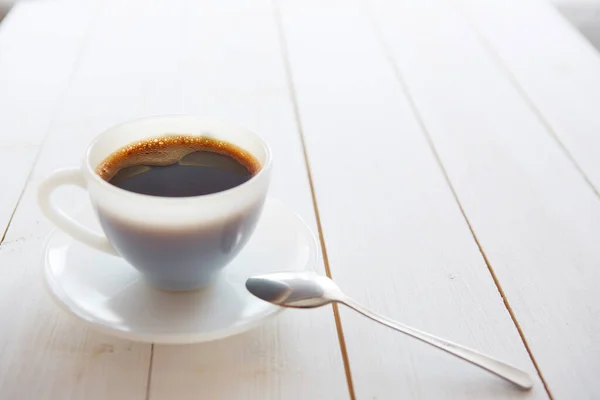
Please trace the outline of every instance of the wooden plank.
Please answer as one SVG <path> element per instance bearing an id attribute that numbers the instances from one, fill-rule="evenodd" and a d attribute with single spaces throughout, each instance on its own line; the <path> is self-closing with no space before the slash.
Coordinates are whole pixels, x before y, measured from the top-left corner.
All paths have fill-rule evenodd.
<path id="1" fill-rule="evenodd" d="M 600 396 L 597 374 L 600 369 L 600 346 L 596 339 L 600 331 L 600 296 L 597 290 L 600 283 L 600 248 L 595 241 L 600 235 L 600 203 L 596 196 L 519 93 L 467 23 L 463 15 L 445 1 L 424 1 L 380 2 L 373 9 L 398 69 L 416 105 L 471 225 L 497 277 L 552 394 L 557 398 L 593 399 Z"/>
<path id="2" fill-rule="evenodd" d="M 22 191 L 41 142 L 51 123 L 52 115 L 61 100 L 93 19 L 94 1 L 55 1 L 51 2 L 24 2 L 16 6 L 0 27 L 0 171 L 4 171 L 0 204 L 0 237 L 2 237 Z"/>
<path id="3" fill-rule="evenodd" d="M 357 398 L 481 399 L 548 398 L 524 346 L 439 166 L 363 10 L 358 1 L 301 1 L 281 1 L 282 24 L 289 50 L 289 61 L 310 162 L 330 265 L 333 277 L 349 295 L 392 318 L 495 355 L 531 372 L 538 382 L 531 393 L 522 393 L 476 368 L 343 309 L 342 323 Z"/>
<path id="4" fill-rule="evenodd" d="M 531 101 L 550 131 L 565 147 L 598 191 L 600 191 L 600 118 L 598 111 L 600 99 L 600 53 L 552 7 L 544 2 L 534 0 L 501 2 L 488 0 L 484 1 L 459 1 L 477 28 L 484 36 L 491 49 L 506 65 L 507 74 L 511 75 L 526 98 Z"/>
<path id="5" fill-rule="evenodd" d="M 182 111 L 211 115 L 246 125 L 260 134 L 272 147 L 276 159 L 270 194 L 283 200 L 304 217 L 316 233 L 316 224 L 302 151 L 291 103 L 270 2 L 266 1 L 244 2 L 244 13 L 234 9 L 215 9 L 220 2 L 200 2 L 188 1 L 179 24 L 183 27 L 181 49 L 183 56 L 180 66 Z M 273 322 L 252 332 L 219 342 L 186 347 L 155 346 L 150 398 L 157 400 L 173 398 L 173 388 L 177 388 L 177 399 L 217 398 L 238 399 L 344 399 L 349 395 L 332 312 L 330 307 L 309 312 L 289 311 Z M 323 265 L 319 264 L 318 271 L 324 273 Z"/>

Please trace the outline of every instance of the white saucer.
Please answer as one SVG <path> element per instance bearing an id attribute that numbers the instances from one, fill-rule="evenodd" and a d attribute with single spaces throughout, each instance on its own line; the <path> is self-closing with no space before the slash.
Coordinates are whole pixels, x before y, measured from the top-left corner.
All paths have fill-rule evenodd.
<path id="1" fill-rule="evenodd" d="M 44 260 L 44 275 L 47 288 L 58 305 L 65 310 L 103 332 L 131 340 L 158 343 L 178 344 L 204 342 L 219 339 L 246 331 L 260 324 L 267 318 L 278 314 L 282 309 L 254 297 L 245 289 L 245 280 L 252 275 L 273 271 L 314 269 L 318 257 L 316 239 L 304 221 L 280 201 L 268 200 L 255 232 L 247 245 L 234 261 L 224 269 L 217 281 L 209 287 L 194 292 L 174 293 L 161 291 L 147 285 L 139 273 L 122 259 L 96 251 L 76 241 L 61 231 L 56 230 L 52 232 L 46 244 Z M 96 228 L 98 224 L 92 211 L 81 212 L 80 219 Z"/>

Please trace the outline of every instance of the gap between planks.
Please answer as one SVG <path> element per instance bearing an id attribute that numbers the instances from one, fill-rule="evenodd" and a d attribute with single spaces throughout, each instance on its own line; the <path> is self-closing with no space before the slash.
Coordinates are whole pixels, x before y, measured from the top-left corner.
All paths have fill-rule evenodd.
<path id="1" fill-rule="evenodd" d="M 150 400 L 151 396 L 151 384 L 153 365 L 155 344 L 151 342 L 150 353 L 150 357 L 148 369 L 147 379 L 145 400 Z"/>
<path id="2" fill-rule="evenodd" d="M 317 226 L 320 245 L 326 274 L 329 278 L 333 279 L 330 266 L 317 199 L 315 187 L 313 182 L 311 169 L 299 110 L 289 57 L 288 48 L 279 7 L 278 0 L 272 0 L 272 7 L 277 29 L 278 39 L 280 46 L 282 59 L 284 66 L 289 93 L 292 104 L 295 121 L 302 148 L 306 171 L 311 193 L 311 197 Z M 349 395 L 351 400 L 356 400 L 350 364 L 341 321 L 338 304 L 333 303 L 332 308 L 345 371 Z"/>
<path id="3" fill-rule="evenodd" d="M 367 16 L 376 38 L 386 59 L 390 65 L 394 75 L 399 83 L 420 127 L 434 157 L 455 200 L 484 261 L 488 269 L 496 287 L 525 347 L 528 354 L 544 386 L 545 391 L 551 400 L 554 399 L 550 391 L 547 383 L 532 352 L 522 329 L 514 313 L 489 260 L 484 251 L 469 220 L 446 170 L 420 112 L 419 111 L 413 98 L 409 87 L 404 78 L 374 18 L 369 7 L 364 0 L 361 2 L 363 10 Z M 598 196 L 598 193 L 584 174 L 585 179 Z M 499 58 L 493 60 L 497 63 L 502 61 Z M 543 118 L 540 113 L 535 113 L 539 118 Z M 512 85 L 517 85 L 516 82 L 511 80 Z M 567 150 L 562 146 L 563 150 L 568 154 Z M 477 30 L 478 37 L 482 36 Z M 554 137 L 559 143 L 558 138 Z M 578 168 L 581 173 L 583 172 Z"/>

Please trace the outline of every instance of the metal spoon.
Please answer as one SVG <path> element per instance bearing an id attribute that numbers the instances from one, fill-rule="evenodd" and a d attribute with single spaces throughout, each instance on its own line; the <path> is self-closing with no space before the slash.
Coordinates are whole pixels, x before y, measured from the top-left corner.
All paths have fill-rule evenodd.
<path id="1" fill-rule="evenodd" d="M 335 302 L 341 303 L 353 309 L 363 315 L 373 320 L 454 355 L 486 370 L 508 381 L 525 390 L 531 389 L 534 384 L 527 373 L 512 366 L 468 348 L 448 341 L 388 319 L 368 310 L 343 294 L 339 287 L 329 278 L 310 271 L 306 272 L 291 272 L 271 273 L 252 277 L 247 280 L 246 287 L 252 294 L 261 299 L 283 307 L 302 308 L 315 308 Z"/>

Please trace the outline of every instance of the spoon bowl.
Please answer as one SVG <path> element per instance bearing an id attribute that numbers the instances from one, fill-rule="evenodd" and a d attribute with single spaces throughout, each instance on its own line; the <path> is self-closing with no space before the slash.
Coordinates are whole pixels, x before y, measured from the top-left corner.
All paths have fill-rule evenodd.
<path id="1" fill-rule="evenodd" d="M 283 307 L 300 308 L 314 308 L 329 304 L 334 302 L 343 300 L 343 294 L 337 285 L 330 279 L 311 271 L 305 271 L 301 272 L 282 272 L 257 275 L 250 278 L 246 281 L 246 288 L 254 295 L 263 300 Z"/>

